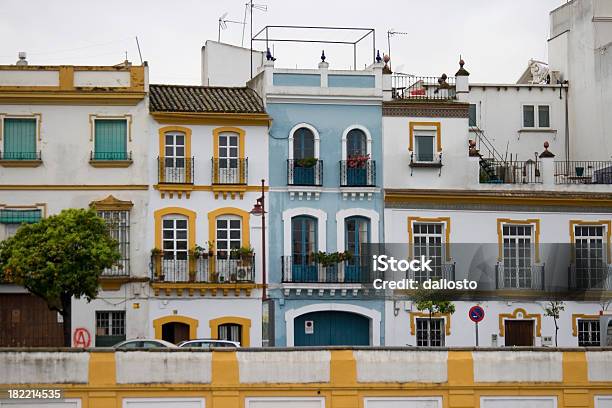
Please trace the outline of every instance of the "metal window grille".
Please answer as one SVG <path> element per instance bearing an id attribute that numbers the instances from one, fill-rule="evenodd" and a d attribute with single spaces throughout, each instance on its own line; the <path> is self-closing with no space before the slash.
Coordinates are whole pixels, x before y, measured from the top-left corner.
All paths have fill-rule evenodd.
<path id="1" fill-rule="evenodd" d="M 96 335 L 101 336 L 125 336 L 125 311 L 96 311 Z"/>
<path id="2" fill-rule="evenodd" d="M 434 318 L 430 319 L 426 318 L 416 318 L 416 326 L 417 346 L 424 347 L 444 347 L 444 319 L 440 318 Z"/>
<path id="3" fill-rule="evenodd" d="M 600 324 L 599 320 L 591 319 L 578 319 L 578 345 L 581 347 L 596 346 L 600 346 Z"/>
<path id="4" fill-rule="evenodd" d="M 604 242 L 605 227 L 601 225 L 577 225 L 575 228 L 575 240 L 576 286 L 579 288 L 594 288 L 601 287 L 607 274 L 607 260 Z"/>
<path id="5" fill-rule="evenodd" d="M 532 240 L 533 225 L 504 225 L 502 229 L 503 235 L 503 279 L 505 288 L 532 288 L 532 265 L 533 261 Z"/>
<path id="6" fill-rule="evenodd" d="M 424 256 L 431 261 L 430 266 L 433 271 L 414 271 L 415 276 L 414 279 L 420 282 L 430 279 L 438 279 L 442 278 L 443 249 L 443 225 L 440 223 L 413 223 L 414 258 L 418 258 Z"/>
<path id="7" fill-rule="evenodd" d="M 130 274 L 130 231 L 130 220 L 129 211 L 119 210 L 104 210 L 102 211 L 98 211 L 98 215 L 105 220 L 110 236 L 118 242 L 118 249 L 121 255 L 121 257 L 117 264 L 110 268 L 105 269 L 102 275 L 118 276 Z"/>

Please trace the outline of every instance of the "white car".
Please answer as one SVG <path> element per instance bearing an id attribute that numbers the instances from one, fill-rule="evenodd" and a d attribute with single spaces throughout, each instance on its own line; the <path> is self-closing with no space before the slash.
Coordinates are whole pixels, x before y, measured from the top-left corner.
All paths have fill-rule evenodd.
<path id="1" fill-rule="evenodd" d="M 113 348 L 118 349 L 141 349 L 164 348 L 177 348 L 177 346 L 167 341 L 162 340 L 158 339 L 132 339 L 123 341 L 113 346 Z"/>
<path id="2" fill-rule="evenodd" d="M 195 339 L 193 340 L 184 341 L 178 344 L 178 348 L 200 348 L 209 349 L 214 347 L 229 348 L 240 348 L 240 343 L 232 341 L 225 340 L 207 339 Z"/>

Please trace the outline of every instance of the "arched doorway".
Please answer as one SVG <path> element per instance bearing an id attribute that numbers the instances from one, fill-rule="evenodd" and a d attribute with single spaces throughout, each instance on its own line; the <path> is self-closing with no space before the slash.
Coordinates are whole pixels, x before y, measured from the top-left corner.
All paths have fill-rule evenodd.
<path id="1" fill-rule="evenodd" d="M 337 345 L 356 346 L 365 346 L 370 345 L 370 319 L 365 316 L 354 313 L 342 311 L 317 311 L 297 316 L 294 321 L 294 346 L 333 346 Z"/>
<path id="2" fill-rule="evenodd" d="M 189 325 L 179 322 L 169 322 L 162 325 L 162 340 L 168 341 L 174 344 L 177 344 L 183 341 L 190 339 L 189 334 Z"/>

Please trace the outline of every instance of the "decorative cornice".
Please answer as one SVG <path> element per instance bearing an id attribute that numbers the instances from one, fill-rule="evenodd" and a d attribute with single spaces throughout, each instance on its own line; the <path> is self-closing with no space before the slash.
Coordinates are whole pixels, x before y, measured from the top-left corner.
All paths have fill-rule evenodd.
<path id="1" fill-rule="evenodd" d="M 417 102 L 397 101 L 390 102 L 383 102 L 382 112 L 384 116 L 391 116 L 396 117 L 400 116 L 411 117 L 435 117 L 458 118 L 469 118 L 469 104 L 465 103 L 435 101 L 427 102 L 421 101 Z"/>
<path id="2" fill-rule="evenodd" d="M 114 195 L 110 195 L 105 198 L 101 200 L 91 202 L 89 206 L 97 210 L 130 210 L 134 205 L 132 201 L 128 201 L 120 200 L 113 196 Z"/>

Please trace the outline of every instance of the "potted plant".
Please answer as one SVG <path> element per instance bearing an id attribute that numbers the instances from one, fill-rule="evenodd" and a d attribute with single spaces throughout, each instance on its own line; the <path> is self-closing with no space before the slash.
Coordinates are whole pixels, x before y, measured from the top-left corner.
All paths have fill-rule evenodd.
<path id="1" fill-rule="evenodd" d="M 237 280 L 237 274 L 234 272 L 233 271 L 230 275 L 230 282 L 235 283 Z"/>
<path id="2" fill-rule="evenodd" d="M 154 248 L 151 250 L 152 264 L 154 272 L 154 278 L 157 280 L 161 280 L 163 281 L 165 277 L 163 271 L 162 264 L 161 260 L 162 260 L 163 253 L 162 249 Z"/>
<path id="3" fill-rule="evenodd" d="M 215 249 L 214 241 L 207 241 L 208 249 L 208 256 L 210 257 L 214 256 L 214 247 Z"/>
<path id="4" fill-rule="evenodd" d="M 231 254 L 232 259 L 239 259 L 242 266 L 249 266 L 251 265 L 254 252 L 253 248 L 249 246 L 250 247 L 243 247 L 232 249 Z"/>
<path id="5" fill-rule="evenodd" d="M 580 166 L 576 166 L 575 169 L 575 173 L 577 177 L 583 177 L 584 173 L 584 167 Z"/>
<path id="6" fill-rule="evenodd" d="M 296 167 L 308 168 L 312 168 L 313 167 L 317 164 L 318 160 L 317 158 L 313 157 L 307 157 L 309 158 L 298 159 L 296 163 Z"/>
<path id="7" fill-rule="evenodd" d="M 363 169 L 366 168 L 366 164 L 370 159 L 369 153 L 365 155 L 355 155 L 349 156 L 347 160 L 347 164 L 349 168 L 359 169 Z"/>
<path id="8" fill-rule="evenodd" d="M 220 283 L 224 283 L 225 281 L 225 276 L 220 274 L 218 274 L 218 282 Z"/>

